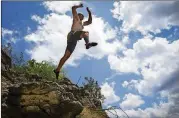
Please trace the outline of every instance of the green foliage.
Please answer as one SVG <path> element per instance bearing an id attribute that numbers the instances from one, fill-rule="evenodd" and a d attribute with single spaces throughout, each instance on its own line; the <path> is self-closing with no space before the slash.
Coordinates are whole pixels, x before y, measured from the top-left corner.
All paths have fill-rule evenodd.
<path id="1" fill-rule="evenodd" d="M 48 80 L 52 78 L 55 78 L 55 74 L 53 73 L 53 69 L 55 68 L 52 64 L 46 61 L 38 62 L 37 63 L 34 59 L 27 62 L 27 72 L 33 74 L 37 74 L 43 78 Z M 60 73 L 59 78 L 63 78 L 64 76 L 65 75 L 61 74 Z"/>
<path id="2" fill-rule="evenodd" d="M 15 66 L 23 66 L 25 63 L 23 52 L 22 52 L 19 54 L 15 53 L 11 54 L 12 64 Z"/>
<path id="3" fill-rule="evenodd" d="M 91 77 L 90 78 L 86 77 L 84 78 L 86 82 L 84 84 L 83 82 L 84 89 L 88 90 L 90 92 L 94 95 L 96 95 L 94 97 L 101 100 L 103 102 L 105 98 L 104 95 L 101 94 L 101 88 L 98 83 L 99 82 L 95 81 L 96 80 Z"/>
<path id="4" fill-rule="evenodd" d="M 16 52 L 12 52 L 11 50 L 11 53 L 9 54 L 12 60 L 12 62 L 13 68 L 11 68 L 17 72 L 22 73 L 24 73 L 28 75 L 37 75 L 43 78 L 44 79 L 51 80 L 55 80 L 55 73 L 54 75 L 53 71 L 55 68 L 53 64 L 51 63 L 53 62 L 41 61 L 43 62 L 38 62 L 35 60 L 34 59 L 27 61 L 24 60 L 24 56 L 22 52 L 20 54 Z M 61 79 L 65 77 L 66 75 L 65 71 L 63 70 L 62 69 L 60 76 L 59 74 L 59 79 Z M 7 52 L 10 52 L 9 49 L 13 49 L 12 48 L 10 44 L 8 48 L 4 46 L 6 48 Z"/>
<path id="5" fill-rule="evenodd" d="M 94 87 L 98 87 L 98 85 L 97 81 L 95 81 L 91 76 L 90 78 L 86 77 L 84 78 L 86 82 L 87 83 L 83 83 L 84 87 L 90 89 L 92 89 Z"/>
<path id="6" fill-rule="evenodd" d="M 28 61 L 25 64 L 21 65 L 15 65 L 14 68 L 16 71 L 21 72 L 22 72 L 30 74 L 37 75 L 43 78 L 44 79 L 51 80 L 55 80 L 55 74 L 53 73 L 53 69 L 55 68 L 52 63 L 45 61 L 39 62 L 35 62 L 37 61 L 33 59 Z M 63 69 L 60 75 L 59 74 L 59 79 L 61 79 L 65 77 L 66 74 Z"/>

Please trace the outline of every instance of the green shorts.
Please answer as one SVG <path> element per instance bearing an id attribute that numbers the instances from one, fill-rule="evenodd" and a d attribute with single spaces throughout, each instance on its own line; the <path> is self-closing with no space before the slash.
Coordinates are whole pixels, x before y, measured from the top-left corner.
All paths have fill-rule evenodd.
<path id="1" fill-rule="evenodd" d="M 76 46 L 78 40 L 81 40 L 80 35 L 84 32 L 82 31 L 75 31 L 77 32 L 70 31 L 67 36 L 67 48 L 65 48 L 69 51 L 70 51 L 71 54 L 74 50 Z"/>

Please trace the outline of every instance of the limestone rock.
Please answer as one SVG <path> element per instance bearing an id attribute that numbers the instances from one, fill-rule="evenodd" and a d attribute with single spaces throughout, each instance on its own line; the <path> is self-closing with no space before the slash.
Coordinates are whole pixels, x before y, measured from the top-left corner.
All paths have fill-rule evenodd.
<path id="1" fill-rule="evenodd" d="M 83 87 L 79 87 L 71 82 L 68 78 L 64 78 L 63 81 L 49 81 L 45 80 L 37 75 L 26 75 L 26 73 L 21 73 L 11 70 L 11 60 L 9 56 L 4 52 L 2 52 L 2 58 L 1 65 L 2 63 L 1 74 L 2 72 L 1 81 L 1 94 L 2 102 L 1 106 L 2 110 L 1 115 L 2 113 L 2 118 L 94 118 L 107 118 L 106 112 L 99 112 L 103 115 L 98 114 L 98 110 L 95 109 L 101 109 L 101 101 L 96 98 L 92 98 L 94 93 L 84 89 Z"/>

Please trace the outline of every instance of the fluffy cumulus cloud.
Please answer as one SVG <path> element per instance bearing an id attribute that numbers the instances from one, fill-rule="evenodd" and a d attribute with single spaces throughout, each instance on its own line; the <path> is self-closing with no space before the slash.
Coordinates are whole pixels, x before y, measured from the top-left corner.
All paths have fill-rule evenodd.
<path id="1" fill-rule="evenodd" d="M 114 92 L 115 83 L 114 82 L 110 83 L 105 82 L 105 84 L 104 82 L 101 86 L 101 92 L 104 96 L 105 97 L 104 104 L 105 105 L 107 105 L 118 102 L 120 99 L 120 97 L 116 95 L 115 90 Z"/>
<path id="2" fill-rule="evenodd" d="M 178 94 L 179 86 L 176 90 L 175 88 L 175 92 L 173 91 L 174 92 L 169 92 L 168 96 L 168 100 L 172 102 L 174 104 L 170 105 L 170 108 L 168 112 L 167 117 L 174 118 L 178 118 L 179 116 L 179 92 Z"/>
<path id="3" fill-rule="evenodd" d="M 124 81 L 122 85 L 124 87 L 131 89 L 135 88 L 139 93 L 140 94 L 147 96 L 158 93 L 161 94 L 161 97 L 167 98 L 168 102 L 164 103 L 162 102 L 158 105 L 156 104 L 152 107 L 150 107 L 143 109 L 138 108 L 137 110 L 135 109 L 129 109 L 125 111 L 133 118 L 138 118 L 143 117 L 150 118 L 167 117 L 176 118 L 179 116 L 178 111 L 179 113 L 179 105 L 178 98 L 179 100 L 179 95 L 177 91 L 179 90 L 178 84 L 179 84 L 178 78 L 179 68 L 178 70 L 179 64 L 179 49 L 178 44 L 179 46 L 179 40 L 176 40 L 172 42 L 170 42 L 165 38 L 156 37 L 154 38 L 149 37 L 145 37 L 140 39 L 135 43 L 134 42 L 133 47 L 132 49 L 128 49 L 123 51 L 123 56 L 110 55 L 108 58 L 112 70 L 113 69 L 117 71 L 117 72 L 128 73 L 134 73 L 138 75 L 139 75 L 140 79 L 136 80 L 134 80 Z M 121 115 L 122 115 L 121 111 L 118 110 L 120 116 Z M 116 59 L 115 60 L 115 61 L 111 59 L 111 57 Z M 128 105 L 131 107 L 132 104 Z M 123 104 L 125 103 L 121 103 L 121 105 Z"/>
<path id="4" fill-rule="evenodd" d="M 162 99 L 159 104 L 153 103 L 152 107 L 148 107 L 141 109 L 139 106 L 145 103 L 141 98 L 139 95 L 135 95 L 130 93 L 125 95 L 122 102 L 121 101 L 120 105 L 130 118 L 162 118 L 160 117 L 178 118 L 179 114 L 179 94 L 178 92 L 179 88 L 178 83 L 179 85 L 178 75 L 179 77 L 179 68 L 175 69 L 171 74 L 170 72 L 170 76 L 168 76 L 166 81 L 162 81 L 160 87 L 156 88 L 154 92 L 160 92 L 161 96 L 161 97 L 168 98 L 167 102 L 162 102 Z M 109 112 L 107 112 L 108 114 L 111 118 L 116 118 L 116 112 L 118 116 L 122 117 L 126 117 L 125 113 L 118 109 L 114 110 L 116 111 L 112 110 Z M 140 83 L 137 82 L 141 80 L 133 80 L 129 81 L 124 81 L 122 85 L 124 86 L 122 87 L 127 87 L 131 88 L 138 87 L 136 86 Z M 162 78 L 157 78 L 160 79 Z"/>
<path id="5" fill-rule="evenodd" d="M 144 100 L 142 100 L 141 96 L 130 93 L 129 94 L 125 94 L 124 98 L 123 99 L 124 101 L 119 105 L 124 109 L 129 109 L 136 108 L 145 103 Z"/>
<path id="6" fill-rule="evenodd" d="M 116 114 L 121 117 L 127 117 L 126 114 L 131 118 L 159 118 L 166 117 L 168 114 L 169 109 L 172 104 L 173 103 L 166 103 L 162 102 L 158 105 L 154 103 L 152 107 L 150 107 L 143 109 L 140 108 L 136 109 L 131 109 L 125 110 L 125 113 L 120 110 L 121 109 L 112 110 L 109 112 L 107 112 L 110 117 L 111 118 L 116 118 Z M 169 118 L 173 118 L 175 117 L 171 117 Z"/>
<path id="7" fill-rule="evenodd" d="M 74 5 L 78 5 L 82 2 L 80 1 L 56 1 L 50 2 L 52 1 L 46 1 L 48 2 L 44 2 L 43 4 L 45 7 L 46 8 L 51 11 L 59 13 L 64 14 L 68 11 L 70 11 L 72 6 Z"/>
<path id="8" fill-rule="evenodd" d="M 150 32 L 157 33 L 162 32 L 162 29 L 169 29 L 173 26 L 179 26 L 179 1 L 164 1 L 166 2 L 157 1 L 153 2 L 153 1 L 137 2 L 131 1 L 121 1 L 119 2 L 114 2 L 114 9 L 110 10 L 113 14 L 113 17 L 117 19 L 122 22 L 121 30 L 125 33 L 129 34 L 131 30 L 136 30 L 144 34 L 144 37 L 136 41 L 133 45 L 133 47 L 125 50 L 119 55 L 108 55 L 108 61 L 110 64 L 111 69 L 121 73 L 133 73 L 140 76 L 138 80 L 133 80 L 125 81 L 122 83 L 122 87 L 131 89 L 135 88 L 139 93 L 143 95 L 148 96 L 159 93 L 161 97 L 167 98 L 168 102 L 161 102 L 159 105 L 155 104 L 151 107 L 143 109 L 130 109 L 126 110 L 130 117 L 138 118 L 142 117 L 151 118 L 166 117 L 177 118 L 179 115 L 179 105 L 178 98 L 179 100 L 179 95 L 177 91 L 179 90 L 178 84 L 179 84 L 178 78 L 179 68 L 179 40 L 176 36 L 177 29 L 176 27 L 174 31 L 168 38 L 175 41 L 170 41 L 166 38 L 154 37 L 148 34 Z M 119 110 L 118 111 L 119 114 L 123 114 Z"/>
<path id="9" fill-rule="evenodd" d="M 32 20 L 33 20 L 39 23 L 38 28 L 36 31 L 29 34 L 25 37 L 26 41 L 33 42 L 36 44 L 32 49 L 28 51 L 32 58 L 36 59 L 37 61 L 48 60 L 54 60 L 54 62 L 58 62 L 61 56 L 62 57 L 63 55 L 67 44 L 67 40 L 66 37 L 71 28 L 72 22 L 72 17 L 65 14 L 60 14 L 56 13 L 57 12 L 63 11 L 65 13 L 70 10 L 71 10 L 72 5 L 77 4 L 77 1 L 73 4 L 69 2 L 45 2 L 45 7 L 55 12 L 54 12 L 47 14 L 43 17 L 42 18 L 36 15 L 32 15 Z M 74 52 L 71 57 L 67 62 L 68 65 L 77 65 L 78 63 L 77 61 L 86 56 L 92 57 L 93 58 L 100 59 L 105 56 L 111 54 L 115 54 L 118 50 L 122 50 L 125 49 L 125 45 L 117 39 L 117 29 L 113 28 L 106 22 L 101 17 L 97 17 L 93 14 L 93 23 L 84 29 L 85 30 L 89 31 L 90 42 L 91 41 L 97 42 L 99 45 L 96 47 L 86 50 L 84 41 L 79 41 Z M 61 6 L 65 6 L 64 11 L 59 7 L 60 4 Z M 59 5 L 57 5 L 56 4 L 58 3 Z M 87 19 L 86 17 L 85 20 Z"/>
<path id="10" fill-rule="evenodd" d="M 176 70 L 179 65 L 179 59 L 178 61 L 179 55 L 179 49 L 178 44 L 179 46 L 179 40 L 174 41 L 170 43 L 167 39 L 163 38 L 156 37 L 155 39 L 151 39 L 148 37 L 140 39 L 133 45 L 133 49 L 128 49 L 124 51 L 123 52 L 124 56 L 118 57 L 115 55 L 111 55 L 107 58 L 110 64 L 112 70 L 113 69 L 120 72 L 127 73 L 131 72 L 142 76 L 142 78 L 140 81 L 132 82 L 136 84 L 136 86 L 135 86 L 141 95 L 142 94 L 147 95 L 152 93 L 153 91 L 154 90 L 161 86 L 164 82 L 168 80 L 169 76 Z"/>
<path id="11" fill-rule="evenodd" d="M 123 22 L 122 27 L 121 29 L 126 32 L 128 32 L 132 30 L 138 30 L 144 34 L 145 34 L 150 31 L 156 33 L 160 32 L 162 28 L 163 29 L 167 29 L 171 27 L 172 26 L 179 25 L 179 2 L 177 1 L 167 1 L 163 2 L 159 1 L 144 1 L 146 2 L 140 1 L 122 1 L 120 2 L 114 2 L 114 9 L 111 10 L 112 14 L 113 12 L 113 17 L 119 20 L 122 20 Z"/>
<path id="12" fill-rule="evenodd" d="M 124 81 L 122 84 L 122 85 L 124 88 L 135 89 L 137 87 L 135 85 L 137 84 L 139 80 L 133 80 L 129 81 Z"/>
<path id="13" fill-rule="evenodd" d="M 137 66 L 137 61 L 139 60 L 135 60 L 131 58 L 122 58 L 116 55 L 109 55 L 108 57 L 108 61 L 110 64 L 110 68 L 113 70 L 117 70 L 115 71 L 121 70 L 119 71 L 124 73 L 132 72 L 137 73 L 138 75 Z M 132 64 L 132 68 L 131 66 Z"/>
<path id="14" fill-rule="evenodd" d="M 159 88 L 155 91 L 161 91 L 160 93 L 162 97 L 167 97 L 169 102 L 173 103 L 172 104 L 171 106 L 170 104 L 170 107 L 167 117 L 173 118 L 177 118 L 179 115 L 179 92 L 178 94 L 179 88 L 179 78 L 178 80 L 179 74 L 179 66 L 178 69 L 177 69 L 170 75 L 168 80 L 163 83 L 160 88 Z"/>

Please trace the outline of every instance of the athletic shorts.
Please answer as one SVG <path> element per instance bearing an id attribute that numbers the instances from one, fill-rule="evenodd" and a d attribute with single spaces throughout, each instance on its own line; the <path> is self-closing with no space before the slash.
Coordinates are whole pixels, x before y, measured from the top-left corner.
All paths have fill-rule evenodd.
<path id="1" fill-rule="evenodd" d="M 82 31 L 75 31 L 77 32 L 70 31 L 67 36 L 67 48 L 65 48 L 69 51 L 70 51 L 71 54 L 74 50 L 76 46 L 78 40 L 81 40 L 80 35 L 84 32 Z"/>

